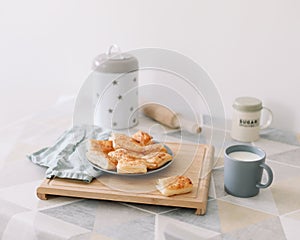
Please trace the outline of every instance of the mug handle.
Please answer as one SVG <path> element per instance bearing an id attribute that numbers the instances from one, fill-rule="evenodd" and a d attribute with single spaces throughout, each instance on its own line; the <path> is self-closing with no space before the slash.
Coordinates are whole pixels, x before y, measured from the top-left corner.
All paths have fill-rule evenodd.
<path id="1" fill-rule="evenodd" d="M 263 168 L 265 171 L 266 169 L 266 171 L 268 175 L 268 179 L 267 183 L 264 184 L 260 183 L 256 184 L 256 187 L 259 188 L 266 188 L 270 186 L 273 180 L 273 173 L 271 169 L 267 164 L 263 163 L 262 162 L 259 166 Z"/>
<path id="2" fill-rule="evenodd" d="M 269 116 L 267 122 L 261 125 L 260 124 L 260 129 L 265 129 L 270 126 L 270 125 L 272 122 L 273 118 L 273 114 L 271 110 L 269 108 L 263 107 L 262 111 L 263 110 L 267 111 Z"/>

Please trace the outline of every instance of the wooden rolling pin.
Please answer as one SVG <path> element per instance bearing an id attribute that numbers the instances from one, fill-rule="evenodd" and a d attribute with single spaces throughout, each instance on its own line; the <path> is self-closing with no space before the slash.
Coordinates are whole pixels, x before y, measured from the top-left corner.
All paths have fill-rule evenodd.
<path id="1" fill-rule="evenodd" d="M 170 109 L 159 104 L 153 104 L 146 104 L 143 108 L 143 113 L 150 118 L 151 118 L 160 123 L 174 129 L 176 128 L 180 128 L 194 134 L 198 134 L 201 132 L 201 128 L 198 123 L 193 122 L 184 118 L 179 114 L 172 111 Z"/>

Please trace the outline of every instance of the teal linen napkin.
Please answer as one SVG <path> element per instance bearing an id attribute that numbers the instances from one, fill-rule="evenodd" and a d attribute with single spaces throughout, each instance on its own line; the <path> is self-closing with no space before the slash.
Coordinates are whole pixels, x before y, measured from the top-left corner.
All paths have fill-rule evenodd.
<path id="1" fill-rule="evenodd" d="M 93 126 L 83 125 L 85 126 L 75 126 L 68 130 L 63 133 L 56 141 L 53 146 L 47 147 L 40 150 L 27 156 L 33 163 L 42 166 L 47 167 L 46 174 L 46 178 L 51 178 L 56 177 L 73 179 L 86 181 L 87 182 L 91 182 L 95 178 L 101 175 L 102 171 L 94 168 L 88 161 L 85 156 L 87 150 L 86 145 L 87 140 L 91 138 L 98 139 L 107 139 L 111 133 L 108 131 L 103 132 L 101 128 Z"/>

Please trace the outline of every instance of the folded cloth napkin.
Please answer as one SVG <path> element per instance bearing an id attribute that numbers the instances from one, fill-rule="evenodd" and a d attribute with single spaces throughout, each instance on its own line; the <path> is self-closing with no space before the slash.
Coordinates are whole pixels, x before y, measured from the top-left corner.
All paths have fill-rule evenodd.
<path id="1" fill-rule="evenodd" d="M 47 167 L 46 173 L 46 177 L 49 178 L 57 177 L 81 180 L 88 182 L 90 182 L 95 178 L 101 175 L 102 171 L 94 168 L 88 161 L 85 156 L 87 149 L 86 143 L 88 139 L 94 138 L 95 139 L 107 139 L 111 133 L 107 131 L 103 132 L 101 128 L 93 126 L 83 125 L 85 126 L 75 126 L 68 130 L 63 133 L 57 140 L 54 145 L 40 150 L 32 154 L 27 156 L 32 162 L 38 165 L 42 166 Z"/>

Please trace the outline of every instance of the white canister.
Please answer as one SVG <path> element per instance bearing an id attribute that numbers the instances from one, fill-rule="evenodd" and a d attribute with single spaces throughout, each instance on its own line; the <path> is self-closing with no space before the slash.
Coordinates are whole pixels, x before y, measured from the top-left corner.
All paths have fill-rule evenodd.
<path id="1" fill-rule="evenodd" d="M 237 141 L 246 142 L 250 142 L 258 140 L 259 136 L 260 130 L 269 127 L 272 121 L 273 116 L 271 110 L 265 107 L 263 107 L 262 103 L 259 99 L 251 97 L 240 97 L 234 100 L 233 107 L 233 113 L 231 133 L 231 137 Z M 261 118 L 262 110 L 266 112 L 268 116 L 265 123 L 261 124 Z"/>
<path id="2" fill-rule="evenodd" d="M 122 53 L 117 45 L 111 46 L 106 54 L 102 54 L 96 57 L 93 64 L 93 78 L 94 120 L 94 124 L 101 127 L 111 129 L 124 129 L 134 127 L 138 122 L 138 116 L 137 112 L 138 104 L 138 60 L 133 56 L 127 53 Z"/>

